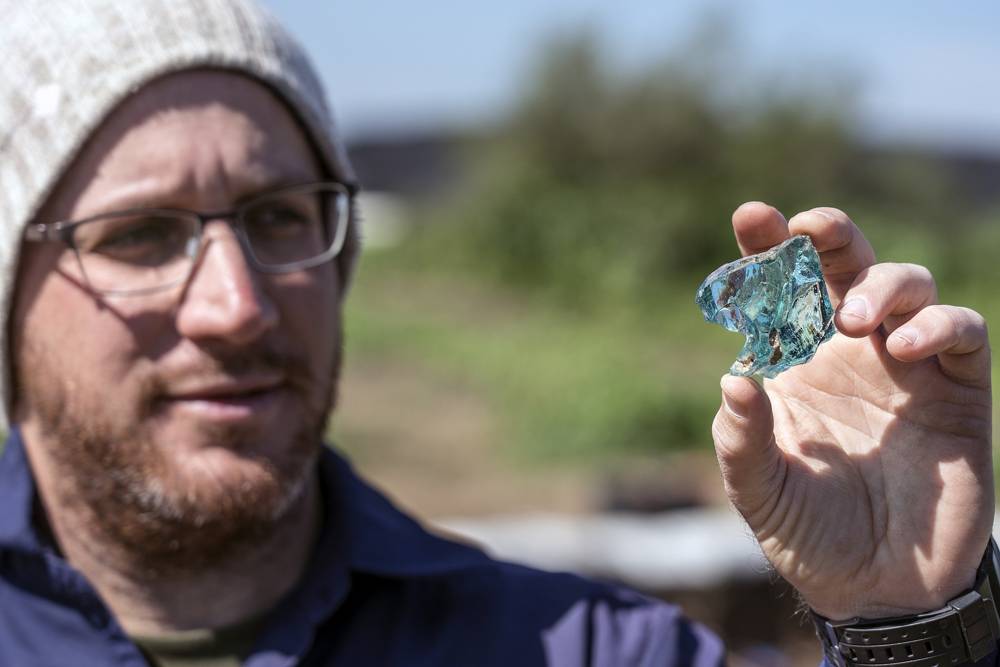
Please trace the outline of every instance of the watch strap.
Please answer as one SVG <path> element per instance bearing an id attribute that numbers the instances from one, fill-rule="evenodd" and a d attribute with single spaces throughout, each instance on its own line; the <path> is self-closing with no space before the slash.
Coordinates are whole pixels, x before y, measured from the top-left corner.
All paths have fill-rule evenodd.
<path id="1" fill-rule="evenodd" d="M 873 620 L 856 618 L 842 621 L 831 621 L 811 612 L 813 621 L 828 662 L 837 667 L 864 665 L 871 667 L 905 666 L 910 667 L 935 667 L 971 665 L 994 651 L 1000 638 L 1000 621 L 994 596 L 1000 591 L 1000 565 L 996 543 L 991 538 L 978 570 L 974 588 L 950 601 L 942 609 L 917 615 Z"/>

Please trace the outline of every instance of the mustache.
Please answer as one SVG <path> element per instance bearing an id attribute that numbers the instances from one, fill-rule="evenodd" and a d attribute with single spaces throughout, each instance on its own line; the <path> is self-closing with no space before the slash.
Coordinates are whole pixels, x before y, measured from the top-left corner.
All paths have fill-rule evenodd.
<path id="1" fill-rule="evenodd" d="M 259 343 L 238 350 L 226 349 L 204 351 L 198 358 L 151 375 L 142 394 L 152 399 L 168 396 L 178 388 L 188 387 L 194 384 L 237 382 L 250 378 L 280 378 L 281 382 L 294 392 L 308 392 L 319 382 L 326 382 L 330 379 L 318 377 L 313 366 L 302 355 L 264 343 Z"/>

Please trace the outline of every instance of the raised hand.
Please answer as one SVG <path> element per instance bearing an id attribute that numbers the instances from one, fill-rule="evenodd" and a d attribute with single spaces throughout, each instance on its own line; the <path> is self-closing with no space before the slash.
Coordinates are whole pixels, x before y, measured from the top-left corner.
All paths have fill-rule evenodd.
<path id="1" fill-rule="evenodd" d="M 815 611 L 831 619 L 874 618 L 932 610 L 971 587 L 991 529 L 994 507 L 991 444 L 990 352 L 985 322 L 979 314 L 966 308 L 938 304 L 935 282 L 927 269 L 911 264 L 877 264 L 871 246 L 845 213 L 831 208 L 812 209 L 786 221 L 777 210 L 760 203 L 746 203 L 734 213 L 733 226 L 742 253 L 758 253 L 795 234 L 807 234 L 817 249 L 836 313 L 837 334 L 811 360 L 759 385 L 748 378 L 723 377 L 723 401 L 712 428 L 728 496 L 747 521 L 777 572 L 792 584 Z"/>

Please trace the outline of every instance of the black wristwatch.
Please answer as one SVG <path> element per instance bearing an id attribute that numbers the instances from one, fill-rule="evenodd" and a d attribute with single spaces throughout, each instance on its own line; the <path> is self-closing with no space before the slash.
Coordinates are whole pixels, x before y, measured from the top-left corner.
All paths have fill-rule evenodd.
<path id="1" fill-rule="evenodd" d="M 995 596 L 1000 594 L 1000 557 L 995 541 L 991 538 L 977 572 L 974 588 L 950 601 L 940 610 L 909 616 L 874 620 L 857 618 L 841 621 L 831 621 L 813 612 L 812 618 L 828 662 L 837 667 L 864 665 L 868 667 L 956 667 L 973 664 L 995 651 L 1000 637 L 1000 621 Z"/>

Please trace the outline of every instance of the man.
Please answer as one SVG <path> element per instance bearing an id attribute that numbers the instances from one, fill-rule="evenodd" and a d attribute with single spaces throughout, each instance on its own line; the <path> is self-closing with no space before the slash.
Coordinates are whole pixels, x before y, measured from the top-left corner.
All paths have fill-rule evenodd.
<path id="1" fill-rule="evenodd" d="M 432 536 L 363 483 L 320 439 L 334 399 L 340 360 L 341 306 L 357 250 L 352 174 L 333 132 L 316 78 L 296 44 L 256 7 L 234 0 L 61 1 L 5 7 L 0 195 L 5 326 L 4 401 L 12 428 L 0 467 L 0 665 L 719 665 L 724 660 L 717 640 L 666 605 L 614 587 L 493 561 L 477 550 Z M 809 233 L 821 253 L 841 332 L 810 364 L 785 374 L 764 392 L 750 381 L 727 378 L 714 432 L 726 487 L 777 569 L 824 619 L 875 619 L 936 610 L 975 586 L 992 519 L 989 353 L 983 318 L 966 309 L 936 305 L 933 279 L 919 266 L 875 264 L 872 249 L 844 213 L 818 208 L 785 222 L 770 206 L 748 203 L 733 215 L 737 240 L 744 253 L 766 248 L 794 233 Z M 986 634 L 991 665 L 998 634 Z"/>

